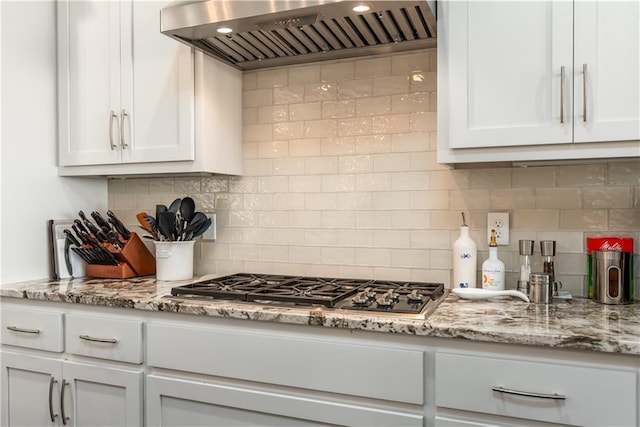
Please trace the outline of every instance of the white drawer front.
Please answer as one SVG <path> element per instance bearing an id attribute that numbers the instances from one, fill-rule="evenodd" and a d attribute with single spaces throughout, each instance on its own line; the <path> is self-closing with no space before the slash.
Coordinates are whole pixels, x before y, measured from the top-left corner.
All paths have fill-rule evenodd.
<path id="1" fill-rule="evenodd" d="M 424 352 L 416 350 L 398 350 L 389 348 L 266 334 L 232 332 L 220 330 L 176 327 L 167 325 L 147 324 L 147 359 L 150 366 L 309 389 L 416 404 L 422 404 L 424 400 Z"/>
<path id="2" fill-rule="evenodd" d="M 74 315 L 67 315 L 66 338 L 66 345 L 67 351 L 73 354 L 133 363 L 143 363 L 142 340 L 142 322 L 136 321 Z"/>
<path id="3" fill-rule="evenodd" d="M 64 348 L 63 329 L 63 313 L 25 310 L 10 308 L 2 308 L 1 317 L 2 332 L 1 336 L 3 344 L 12 345 L 56 352 L 63 352 Z"/>
<path id="4" fill-rule="evenodd" d="M 570 366 L 533 361 L 509 360 L 496 358 L 438 353 L 436 357 L 436 406 L 572 425 L 597 426 L 637 426 L 636 409 L 638 403 L 636 389 L 637 377 L 633 372 Z M 518 392 L 543 394 L 547 397 L 525 396 L 492 390 L 496 387 Z M 564 395 L 567 399 L 553 399 L 548 395 Z"/>

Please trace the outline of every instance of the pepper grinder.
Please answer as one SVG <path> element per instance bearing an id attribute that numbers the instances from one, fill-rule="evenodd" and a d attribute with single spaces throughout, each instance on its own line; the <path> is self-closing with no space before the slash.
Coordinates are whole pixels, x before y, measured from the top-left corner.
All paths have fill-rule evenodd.
<path id="1" fill-rule="evenodd" d="M 520 277 L 517 283 L 517 290 L 521 291 L 526 295 L 530 295 L 530 285 L 531 261 L 531 257 L 533 253 L 534 245 L 534 240 L 519 240 L 519 251 L 521 264 L 520 267 Z"/>
<path id="2" fill-rule="evenodd" d="M 550 281 L 554 289 L 554 293 L 557 292 L 557 288 L 558 286 L 555 281 L 554 264 L 554 259 L 556 252 L 556 241 L 550 240 L 541 240 L 540 243 L 541 252 L 543 259 L 543 272 L 550 275 Z"/>

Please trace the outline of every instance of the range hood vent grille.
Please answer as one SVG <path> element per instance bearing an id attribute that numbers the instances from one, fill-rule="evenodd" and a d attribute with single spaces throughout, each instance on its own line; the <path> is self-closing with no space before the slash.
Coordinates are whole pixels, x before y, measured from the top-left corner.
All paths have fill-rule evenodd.
<path id="1" fill-rule="evenodd" d="M 436 29 L 435 20 L 427 2 L 384 1 L 366 3 L 374 7 L 366 13 L 351 12 L 352 2 L 336 2 L 298 9 L 173 29 L 165 29 L 165 24 L 171 20 L 170 13 L 178 12 L 179 7 L 197 6 L 202 4 L 185 5 L 163 9 L 162 32 L 236 67 L 245 70 L 326 60 L 412 50 L 435 46 Z M 224 25 L 235 30 L 229 34 L 218 34 L 217 29 Z"/>

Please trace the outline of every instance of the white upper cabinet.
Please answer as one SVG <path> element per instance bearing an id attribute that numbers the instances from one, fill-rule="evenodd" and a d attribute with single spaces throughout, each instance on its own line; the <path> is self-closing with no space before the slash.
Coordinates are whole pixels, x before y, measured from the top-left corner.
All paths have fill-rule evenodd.
<path id="1" fill-rule="evenodd" d="M 190 49 L 159 33 L 159 12 L 162 2 L 110 2 L 64 1 L 59 3 L 60 59 L 60 106 L 62 123 L 60 133 L 60 166 L 181 160 L 193 160 L 193 146 L 193 62 Z"/>
<path id="2" fill-rule="evenodd" d="M 608 141 L 640 139 L 640 2 L 634 1 L 619 2 L 603 1 L 578 1 L 574 3 L 575 11 L 575 56 L 574 91 L 575 95 L 574 132 L 574 142 Z"/>
<path id="3" fill-rule="evenodd" d="M 59 109 L 59 174 L 64 176 L 161 174 L 168 173 L 241 173 L 242 112 L 241 103 L 241 72 L 226 66 L 219 66 L 186 46 L 160 33 L 160 10 L 168 3 L 153 1 L 92 1 L 58 0 Z M 217 107 L 224 113 L 212 115 L 210 97 L 226 105 Z M 207 125 L 198 124 L 195 116 L 208 118 Z M 222 90 L 227 96 L 223 99 L 218 97 Z M 217 135 L 224 135 L 225 139 L 217 139 Z"/>
<path id="4" fill-rule="evenodd" d="M 640 9 L 638 2 L 494 1 L 450 1 L 439 3 L 438 72 L 438 161 L 448 163 L 493 161 L 544 160 L 640 156 L 638 144 L 640 137 L 640 89 L 639 82 L 640 43 L 638 26 Z"/>

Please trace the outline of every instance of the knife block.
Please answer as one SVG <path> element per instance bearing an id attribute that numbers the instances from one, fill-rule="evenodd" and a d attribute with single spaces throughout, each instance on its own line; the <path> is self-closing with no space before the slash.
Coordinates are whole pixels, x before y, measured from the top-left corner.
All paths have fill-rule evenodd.
<path id="1" fill-rule="evenodd" d="M 119 278 L 121 279 L 155 274 L 155 258 L 150 252 L 136 233 L 131 233 L 130 238 L 121 250 L 117 250 L 111 245 L 106 245 L 106 247 L 116 258 L 119 261 L 119 265 L 106 265 L 88 264 L 86 267 L 86 276 L 102 278 Z"/>

